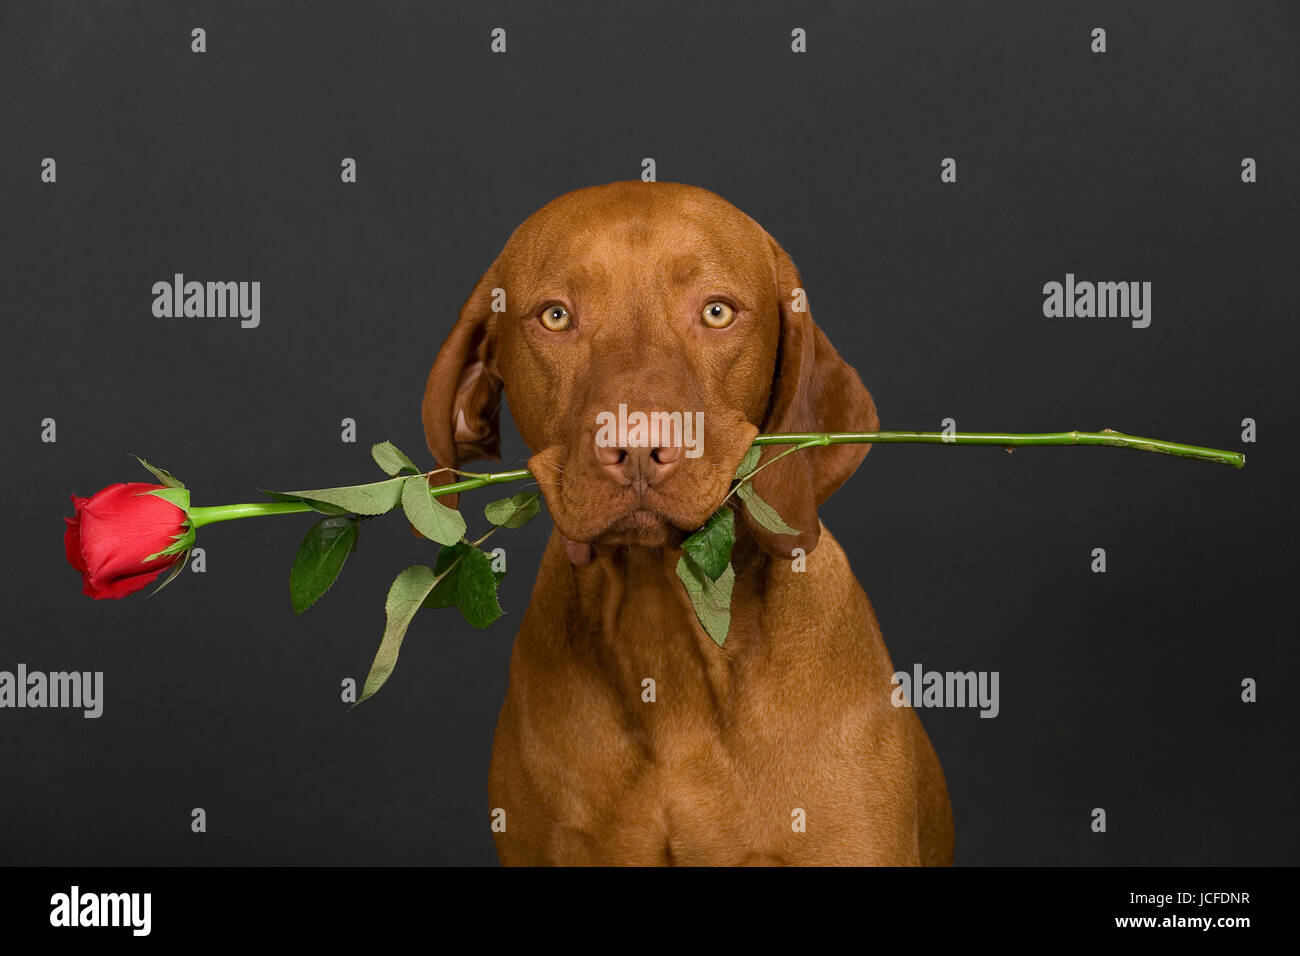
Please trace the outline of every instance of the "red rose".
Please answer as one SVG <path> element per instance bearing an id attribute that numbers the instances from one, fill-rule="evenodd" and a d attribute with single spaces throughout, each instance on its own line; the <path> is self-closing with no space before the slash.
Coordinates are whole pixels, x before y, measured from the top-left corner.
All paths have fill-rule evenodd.
<path id="1" fill-rule="evenodd" d="M 66 519 L 65 545 L 68 562 L 83 576 L 83 593 L 97 599 L 123 597 L 145 587 L 180 558 L 180 553 L 161 556 L 149 562 L 147 558 L 170 547 L 185 530 L 188 516 L 185 510 L 149 492 L 167 490 L 164 486 L 144 483 L 125 483 L 109 486 L 87 499 L 71 496 L 77 515 Z"/>

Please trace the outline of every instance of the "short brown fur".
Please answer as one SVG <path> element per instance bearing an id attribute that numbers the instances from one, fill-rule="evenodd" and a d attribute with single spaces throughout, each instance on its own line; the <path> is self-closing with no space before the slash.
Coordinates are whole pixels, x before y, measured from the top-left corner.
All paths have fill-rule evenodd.
<path id="1" fill-rule="evenodd" d="M 683 537 L 717 509 L 752 438 L 761 432 L 876 430 L 873 398 L 802 307 L 801 281 L 790 258 L 756 222 L 711 192 L 678 184 L 627 182 L 579 190 L 550 202 L 521 225 L 472 292 L 430 372 L 423 410 L 429 446 L 442 466 L 499 454 L 499 402 L 507 398 L 555 524 L 512 654 L 509 687 L 496 730 L 489 782 L 490 807 L 505 810 L 505 830 L 493 834 L 505 864 L 950 864 L 953 844 L 951 812 L 941 767 L 914 710 L 891 705 L 893 668 L 871 605 L 816 508 L 857 468 L 870 446 L 818 448 L 790 455 L 755 477 L 756 489 L 800 535 L 773 535 L 744 512 L 738 521 L 731 628 L 720 648 L 701 629 L 674 571 Z M 644 411 L 704 411 L 704 454 L 666 469 L 650 463 L 627 485 L 595 458 L 595 415 L 620 404 Z M 733 304 L 737 317 L 726 330 L 705 327 L 699 311 L 717 299 Z M 537 315 L 555 303 L 569 310 L 574 324 L 559 332 L 544 328 Z M 656 701 L 643 701 L 643 679 L 655 680 Z M 493 312 L 494 289 L 504 290 L 505 311 Z M 806 551 L 806 571 L 794 569 L 795 548 Z M 792 826 L 800 809 L 807 820 L 803 832 Z"/>

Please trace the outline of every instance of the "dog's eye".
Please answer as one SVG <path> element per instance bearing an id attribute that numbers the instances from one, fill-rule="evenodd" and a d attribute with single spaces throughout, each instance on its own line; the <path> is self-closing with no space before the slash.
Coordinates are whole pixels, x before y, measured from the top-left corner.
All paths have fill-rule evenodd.
<path id="1" fill-rule="evenodd" d="M 571 324 L 571 316 L 567 309 L 559 305 L 550 305 L 541 313 L 540 320 L 546 329 L 558 332 L 568 329 Z"/>
<path id="2" fill-rule="evenodd" d="M 719 301 L 715 301 L 707 304 L 704 308 L 701 315 L 704 324 L 710 328 L 719 329 L 726 328 L 734 321 L 735 313 L 731 306 Z"/>

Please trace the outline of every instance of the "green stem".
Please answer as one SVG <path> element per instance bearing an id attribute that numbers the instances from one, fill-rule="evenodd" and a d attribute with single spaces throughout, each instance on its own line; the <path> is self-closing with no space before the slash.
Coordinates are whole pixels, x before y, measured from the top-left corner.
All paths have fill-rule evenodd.
<path id="1" fill-rule="evenodd" d="M 733 495 L 737 494 L 743 484 L 752 480 L 755 475 L 776 462 L 789 455 L 805 448 L 825 443 L 815 440 L 811 441 L 805 440 L 797 442 L 793 442 L 791 447 L 774 456 L 744 476 L 743 480 L 735 482 L 723 501 L 724 506 Z"/>
<path id="2" fill-rule="evenodd" d="M 1246 456 L 1242 453 L 1128 435 L 1110 430 L 1098 432 L 1005 433 L 883 432 L 830 433 L 789 433 L 758 435 L 753 442 L 754 446 L 787 445 L 793 446 L 758 467 L 749 477 L 788 454 L 811 447 L 845 444 L 940 444 L 1001 446 L 1005 448 L 1072 445 L 1096 445 L 1137 449 L 1223 464 L 1236 468 L 1244 467 Z M 300 513 L 313 510 L 307 504 L 292 502 L 269 502 L 189 508 L 189 512 L 194 529 L 211 523 L 243 518 Z M 435 497 L 475 490 L 487 486 L 529 479 L 534 476 L 526 469 L 516 469 L 493 474 L 483 474 L 430 489 Z M 446 469 L 435 469 L 427 475 Z"/>
<path id="3" fill-rule="evenodd" d="M 825 445 L 866 443 L 877 444 L 896 443 L 990 445 L 1012 448 L 1019 447 L 1072 445 L 1098 445 L 1130 448 L 1225 464 L 1235 468 L 1244 468 L 1245 455 L 1241 453 L 1129 435 L 1110 430 L 1099 432 L 1072 431 L 1045 433 L 963 433 L 923 432 L 797 433 L 761 435 L 754 440 L 754 445 L 797 444 L 804 448 Z"/>
<path id="4" fill-rule="evenodd" d="M 490 485 L 528 479 L 534 476 L 526 469 L 517 469 L 494 474 L 485 474 L 472 478 L 429 489 L 435 497 L 472 490 Z M 442 469 L 433 469 L 434 473 Z"/>
<path id="5" fill-rule="evenodd" d="M 223 521 L 252 517 L 271 516 L 304 512 L 313 510 L 306 503 L 290 502 L 268 502 L 199 507 L 190 507 L 189 512 L 193 528 L 197 529 L 205 525 Z"/>

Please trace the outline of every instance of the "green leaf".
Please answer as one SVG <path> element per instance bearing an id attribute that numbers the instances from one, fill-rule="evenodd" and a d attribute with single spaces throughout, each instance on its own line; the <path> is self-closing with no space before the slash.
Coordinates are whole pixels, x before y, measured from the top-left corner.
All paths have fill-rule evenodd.
<path id="1" fill-rule="evenodd" d="M 393 509 L 401 498 L 403 483 L 410 480 L 405 478 L 392 478 L 384 481 L 361 485 L 278 493 L 296 499 L 323 502 L 357 514 L 376 515 L 385 513 Z"/>
<path id="2" fill-rule="evenodd" d="M 421 604 L 424 608 L 437 609 L 453 606 L 457 603 L 457 587 L 459 579 L 458 573 L 460 565 L 458 559 L 462 549 L 472 547 L 466 542 L 460 542 L 453 546 L 440 548 L 433 570 L 438 578 L 430 593 Z"/>
<path id="3" fill-rule="evenodd" d="M 523 491 L 509 498 L 491 502 L 484 507 L 484 515 L 492 524 L 513 529 L 520 528 L 540 512 L 540 493 L 533 491 Z"/>
<path id="4" fill-rule="evenodd" d="M 427 608 L 441 608 L 453 606 L 459 603 L 458 589 L 460 585 L 460 574 L 461 564 L 459 560 L 466 551 L 474 550 L 474 546 L 466 542 L 460 542 L 452 546 L 440 549 L 433 569 L 440 579 L 422 605 Z M 493 570 L 493 574 L 498 585 L 507 572 Z M 488 555 L 490 567 L 491 555 Z"/>
<path id="5" fill-rule="evenodd" d="M 272 491 L 264 489 L 259 489 L 264 494 L 278 501 L 304 503 L 319 513 L 334 516 L 348 514 L 348 510 L 344 508 L 296 495 Z"/>
<path id="6" fill-rule="evenodd" d="M 413 474 L 418 474 L 419 470 L 412 460 L 390 442 L 386 441 L 374 445 L 371 450 L 372 456 L 376 462 L 387 474 L 396 476 L 406 472 Z"/>
<path id="7" fill-rule="evenodd" d="M 709 579 L 702 569 L 684 554 L 677 564 L 676 571 L 685 588 L 700 623 L 711 639 L 720 647 L 724 645 L 730 625 L 730 606 L 735 577 L 733 568 L 729 563 L 716 582 Z"/>
<path id="8" fill-rule="evenodd" d="M 404 510 L 412 525 L 424 536 L 444 545 L 455 545 L 466 532 L 466 524 L 460 512 L 441 503 L 430 492 L 427 479 L 422 474 L 403 479 L 401 498 Z"/>
<path id="9" fill-rule="evenodd" d="M 172 567 L 170 572 L 166 577 L 147 597 L 151 597 L 155 595 L 175 579 L 185 567 L 189 558 L 189 553 L 187 549 L 180 556 Z"/>
<path id="10" fill-rule="evenodd" d="M 393 582 L 386 600 L 386 627 L 378 650 L 365 681 L 359 703 L 369 698 L 383 686 L 395 667 L 403 639 L 413 617 L 436 582 L 436 577 L 432 569 L 426 566 L 412 566 L 401 572 Z"/>
<path id="11" fill-rule="evenodd" d="M 728 566 L 735 538 L 734 525 L 734 514 L 730 508 L 724 506 L 714 513 L 704 526 L 682 541 L 682 549 L 715 583 Z"/>
<path id="12" fill-rule="evenodd" d="M 757 465 L 762 452 L 762 446 L 755 445 L 750 447 L 737 469 L 735 476 L 738 479 L 748 475 L 754 470 Z"/>
<path id="13" fill-rule="evenodd" d="M 301 614 L 315 603 L 333 584 L 341 570 L 348 554 L 355 549 L 358 536 L 358 523 L 356 519 L 345 517 L 326 517 L 312 526 L 302 540 L 294 560 L 289 579 L 290 595 L 295 614 Z"/>
<path id="14" fill-rule="evenodd" d="M 190 493 L 186 488 L 173 486 L 163 489 L 155 490 L 143 493 L 163 499 L 188 514 L 188 510 L 190 506 Z"/>
<path id="15" fill-rule="evenodd" d="M 477 548 L 472 548 L 461 558 L 459 580 L 457 591 L 457 604 L 467 622 L 476 628 L 485 628 L 502 615 L 497 596 L 497 578 L 491 567 L 491 557 Z"/>
<path id="16" fill-rule="evenodd" d="M 140 464 L 157 478 L 160 483 L 170 488 L 184 489 L 186 486 L 178 479 L 165 470 L 152 465 L 148 462 L 138 456 L 133 455 Z"/>
<path id="17" fill-rule="evenodd" d="M 787 525 L 776 511 L 754 491 L 750 482 L 744 482 L 737 488 L 737 494 L 742 498 L 750 513 L 761 526 L 774 533 L 786 535 L 797 535 L 801 533 Z"/>

